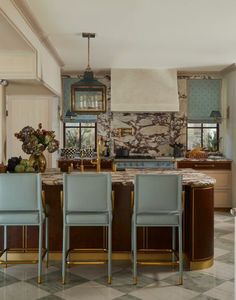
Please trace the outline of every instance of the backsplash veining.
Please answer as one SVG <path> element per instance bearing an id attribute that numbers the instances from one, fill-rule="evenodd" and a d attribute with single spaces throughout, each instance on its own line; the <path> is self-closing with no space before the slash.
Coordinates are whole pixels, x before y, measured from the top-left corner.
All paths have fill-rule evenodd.
<path id="1" fill-rule="evenodd" d="M 103 114 L 99 114 L 97 120 L 97 127 L 98 135 L 104 136 L 104 139 L 109 141 L 111 150 L 111 154 L 115 154 L 115 148 L 121 147 L 125 147 L 129 149 L 131 154 L 145 154 L 155 156 L 173 156 L 173 149 L 172 145 L 175 143 L 182 143 L 186 148 L 186 138 L 187 94 L 187 79 L 208 79 L 216 77 L 203 74 L 199 74 L 191 76 L 187 75 L 178 76 L 178 88 L 180 107 L 180 111 L 177 113 L 169 112 L 171 113 L 112 113 L 110 110 L 111 95 L 110 90 L 110 74 L 102 74 L 97 79 L 107 86 L 107 112 Z M 117 128 L 133 128 L 133 134 L 121 136 L 117 133 Z"/>

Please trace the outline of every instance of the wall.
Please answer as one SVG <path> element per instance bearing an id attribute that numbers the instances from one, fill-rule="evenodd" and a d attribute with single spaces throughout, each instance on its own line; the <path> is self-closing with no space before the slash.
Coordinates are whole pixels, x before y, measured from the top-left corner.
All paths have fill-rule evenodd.
<path id="1" fill-rule="evenodd" d="M 43 129 L 50 130 L 54 130 L 56 135 L 57 140 L 59 137 L 59 129 L 58 127 L 59 123 L 57 110 L 58 104 L 58 98 L 50 96 L 30 95 L 12 95 L 7 97 L 7 108 L 8 112 L 7 123 L 7 158 L 14 156 L 22 156 L 22 158 L 29 158 L 29 155 L 22 151 L 21 147 L 23 143 L 17 139 L 14 135 L 15 133 L 20 131 L 24 126 L 30 126 L 37 129 L 39 123 L 42 123 Z M 46 150 L 44 153 L 47 159 L 47 167 L 56 167 L 57 152 L 50 154 Z"/>
<path id="2" fill-rule="evenodd" d="M 225 135 L 224 137 L 225 153 L 228 158 L 232 159 L 232 182 L 236 182 L 236 128 L 235 124 L 236 108 L 236 101 L 235 103 L 236 95 L 236 70 L 235 70 L 231 72 L 230 72 L 224 76 L 223 82 L 224 88 L 224 95 L 223 95 L 225 102 L 227 106 L 230 111 L 228 111 L 228 115 L 226 115 Z M 232 183 L 232 206 L 236 208 L 236 185 Z"/>
<path id="3" fill-rule="evenodd" d="M 32 49 L 35 55 L 31 57 L 25 56 L 30 61 L 35 57 L 38 59 L 34 59 L 37 65 L 33 66 L 26 71 L 34 75 L 29 76 L 32 77 L 40 82 L 56 95 L 61 96 L 61 74 L 60 67 L 58 63 L 48 50 L 43 44 L 37 35 L 33 30 L 31 24 L 28 23 L 25 18 L 20 11 L 14 5 L 12 1 L 6 0 L 0 0 L 0 12 L 4 17 L 20 36 Z M 19 60 L 19 68 L 24 70 L 24 61 L 20 63 L 22 59 L 27 52 L 25 50 L 22 57 L 18 55 L 16 50 L 20 51 L 21 50 L 14 47 L 11 51 L 7 51 L 4 56 L 5 61 L 7 53 L 9 56 L 8 61 L 13 61 L 15 55 L 15 59 Z M 4 73 L 2 78 L 11 79 L 24 79 L 30 78 L 24 76 L 26 74 L 15 74 L 16 69 L 12 69 L 12 74 L 5 74 L 9 76 L 4 76 Z M 14 40 L 14 35 L 12 37 Z"/>
<path id="4" fill-rule="evenodd" d="M 185 81 L 179 81 L 180 99 L 180 113 L 112 113 L 110 110 L 111 99 L 110 86 L 110 73 L 97 76 L 95 75 L 98 80 L 107 86 L 107 112 L 103 114 L 99 114 L 97 119 L 98 125 L 98 135 L 100 135 L 110 142 L 110 146 L 113 154 L 115 147 L 119 147 L 124 146 L 130 149 L 130 153 L 137 153 L 148 154 L 154 156 L 166 155 L 165 156 L 173 155 L 173 148 L 169 146 L 176 142 L 184 144 L 186 139 L 186 132 L 185 128 L 186 124 L 186 97 L 184 92 L 185 88 Z M 67 109 L 70 109 L 70 96 L 68 85 L 77 80 L 70 78 L 63 79 L 64 95 L 64 115 Z M 133 129 L 134 134 L 121 137 L 117 134 L 117 128 L 126 128 L 128 127 Z"/>
<path id="5" fill-rule="evenodd" d="M 107 112 L 104 114 L 99 114 L 97 119 L 98 125 L 98 134 L 102 136 L 110 142 L 111 153 L 114 153 L 116 147 L 125 147 L 129 149 L 131 154 L 144 154 L 154 156 L 173 156 L 173 147 L 170 146 L 176 143 L 182 143 L 186 148 L 186 134 L 187 100 L 187 79 L 206 79 L 219 78 L 219 74 L 183 74 L 178 76 L 178 90 L 180 105 L 180 111 L 177 113 L 127 113 L 110 112 L 110 101 L 111 97 L 110 88 L 110 73 L 95 74 L 96 78 L 107 86 Z M 79 79 L 71 78 L 66 78 L 63 80 L 64 92 L 64 106 L 66 110 L 70 108 L 70 84 Z M 133 134 L 128 134 L 124 136 L 120 137 L 117 128 L 133 128 Z"/>

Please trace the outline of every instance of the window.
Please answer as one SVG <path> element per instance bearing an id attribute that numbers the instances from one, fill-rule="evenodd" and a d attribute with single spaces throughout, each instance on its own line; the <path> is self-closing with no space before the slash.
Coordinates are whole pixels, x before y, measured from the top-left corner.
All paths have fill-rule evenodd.
<path id="1" fill-rule="evenodd" d="M 205 149 L 205 150 L 214 152 L 219 150 L 219 126 L 218 122 L 211 117 L 211 111 L 220 111 L 221 93 L 221 79 L 188 79 L 188 114 L 187 137 L 187 149 L 190 150 L 196 147 L 200 147 Z"/>
<path id="2" fill-rule="evenodd" d="M 96 123 L 93 122 L 89 123 L 75 122 L 77 123 L 64 123 L 64 147 L 68 148 L 70 147 L 77 148 L 81 148 L 85 147 L 86 148 L 91 147 L 96 150 L 96 143 L 97 127 Z"/>
<path id="3" fill-rule="evenodd" d="M 219 124 L 215 123 L 188 123 L 187 128 L 187 149 L 190 150 L 196 147 L 201 147 L 209 151 L 218 151 L 219 149 Z"/>

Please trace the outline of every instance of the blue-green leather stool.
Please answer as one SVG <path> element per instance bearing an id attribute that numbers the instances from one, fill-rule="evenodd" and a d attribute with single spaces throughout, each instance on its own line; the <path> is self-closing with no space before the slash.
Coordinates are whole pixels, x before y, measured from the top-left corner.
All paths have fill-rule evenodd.
<path id="1" fill-rule="evenodd" d="M 92 173 L 79 173 L 63 174 L 63 243 L 62 266 L 62 283 L 65 284 L 66 264 L 71 263 L 68 259 L 69 249 L 69 228 L 72 226 L 103 226 L 108 228 L 108 283 L 111 283 L 112 253 L 112 192 L 111 175 L 107 173 Z"/>
<path id="2" fill-rule="evenodd" d="M 7 226 L 38 226 L 39 230 L 38 245 L 38 266 L 38 283 L 41 283 L 42 267 L 42 261 L 44 256 L 46 255 L 46 261 L 48 261 L 48 224 L 47 217 L 43 209 L 42 198 L 42 183 L 40 174 L 24 174 L 0 174 L 0 226 L 4 226 L 4 249 L 0 253 L 0 257 L 5 253 L 5 260 L 0 260 L 1 264 L 14 264 L 22 261 L 15 261 L 7 260 L 7 254 L 8 250 L 7 241 Z M 45 251 L 43 251 L 43 228 L 44 222 L 46 223 L 45 230 Z M 34 261 L 27 261 L 28 263 Z"/>
<path id="3" fill-rule="evenodd" d="M 175 264 L 179 264 L 179 283 L 182 284 L 183 280 L 183 266 L 182 243 L 182 178 L 180 175 L 162 174 L 139 174 L 135 176 L 134 197 L 134 201 L 132 221 L 132 232 L 131 237 L 133 268 L 134 285 L 137 283 L 137 227 L 172 227 L 172 252 L 175 252 L 175 229 L 178 228 L 179 261 L 174 263 L 174 255 L 172 255 L 172 261 L 164 263 L 170 265 Z M 163 264 L 160 262 L 140 262 L 144 264 Z"/>

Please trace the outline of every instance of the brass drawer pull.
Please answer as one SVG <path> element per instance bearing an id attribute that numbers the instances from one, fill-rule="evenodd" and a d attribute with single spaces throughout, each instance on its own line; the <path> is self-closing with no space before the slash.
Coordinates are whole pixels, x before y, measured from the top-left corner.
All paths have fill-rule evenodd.
<path id="1" fill-rule="evenodd" d="M 213 168 L 216 166 L 213 164 L 195 164 L 194 166 L 195 168 L 204 167 L 208 167 Z"/>

